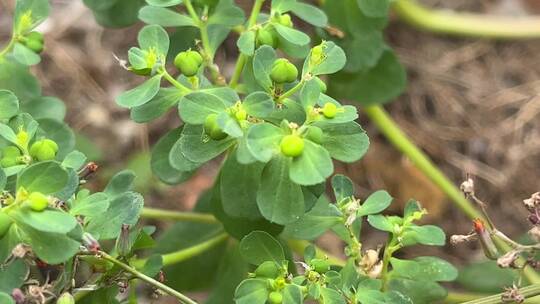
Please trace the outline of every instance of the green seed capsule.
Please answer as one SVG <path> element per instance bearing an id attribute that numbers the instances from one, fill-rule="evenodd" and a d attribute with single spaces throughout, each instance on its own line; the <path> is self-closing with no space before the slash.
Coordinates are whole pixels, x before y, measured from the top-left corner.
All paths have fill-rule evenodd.
<path id="1" fill-rule="evenodd" d="M 0 239 L 7 233 L 12 223 L 13 223 L 10 217 L 6 214 L 2 212 L 0 212 Z"/>
<path id="2" fill-rule="evenodd" d="M 238 109 L 235 114 L 235 118 L 239 121 L 242 121 L 247 119 L 247 112 L 243 109 Z"/>
<path id="3" fill-rule="evenodd" d="M 56 303 L 57 304 L 75 304 L 75 300 L 73 296 L 70 293 L 66 292 L 59 297 Z"/>
<path id="4" fill-rule="evenodd" d="M 268 299 L 269 303 L 274 304 L 278 304 L 282 303 L 283 299 L 283 297 L 281 293 L 276 291 L 274 291 L 270 293 Z"/>
<path id="5" fill-rule="evenodd" d="M 39 192 L 34 192 L 29 195 L 28 199 L 28 203 L 31 209 L 38 212 L 42 211 L 47 208 L 49 200 L 48 197 L 43 194 Z"/>
<path id="6" fill-rule="evenodd" d="M 313 65 L 318 65 L 323 61 L 324 55 L 324 47 L 321 43 L 321 45 L 316 46 L 311 50 L 310 59 L 310 64 Z"/>
<path id="7" fill-rule="evenodd" d="M 202 56 L 196 51 L 189 50 L 184 52 L 181 52 L 175 57 L 174 62 L 175 66 L 187 77 L 191 77 L 196 75 L 198 71 L 202 64 L 203 60 Z"/>
<path id="8" fill-rule="evenodd" d="M 211 114 L 207 116 L 207 117 L 204 124 L 204 130 L 205 132 L 211 139 L 216 140 L 221 140 L 227 137 L 227 134 L 218 126 L 217 121 L 218 115 L 216 114 Z"/>
<path id="9" fill-rule="evenodd" d="M 318 144 L 321 144 L 323 140 L 323 136 L 324 134 L 322 129 L 318 127 L 314 126 L 310 126 L 312 127 L 309 127 L 306 137 L 308 139 Z"/>
<path id="10" fill-rule="evenodd" d="M 29 151 L 30 155 L 31 156 L 39 161 L 43 161 L 50 160 L 54 159 L 58 150 L 58 145 L 53 141 L 49 139 L 43 139 L 33 143 Z"/>
<path id="11" fill-rule="evenodd" d="M 273 28 L 268 27 L 264 27 L 264 28 L 258 30 L 257 35 L 257 39 L 258 45 L 267 45 L 276 48 L 278 40 L 277 39 L 276 34 Z"/>
<path id="12" fill-rule="evenodd" d="M 276 83 L 280 84 L 284 83 L 288 83 L 292 82 L 296 80 L 298 75 L 298 69 L 285 58 L 281 58 L 276 60 L 273 64 L 270 74 L 271 79 Z"/>
<path id="13" fill-rule="evenodd" d="M 328 261 L 323 259 L 313 259 L 310 264 L 311 264 L 312 269 L 319 273 L 323 274 L 330 270 L 330 265 Z"/>
<path id="14" fill-rule="evenodd" d="M 29 32 L 26 36 L 27 39 L 35 40 L 43 43 L 44 42 L 44 38 L 42 33 L 35 31 Z"/>
<path id="15" fill-rule="evenodd" d="M 258 277 L 269 278 L 274 279 L 278 277 L 280 273 L 278 265 L 276 265 L 276 263 L 272 261 L 266 261 L 261 264 L 256 268 L 255 273 L 256 277 Z"/>
<path id="16" fill-rule="evenodd" d="M 305 146 L 304 141 L 300 136 L 296 135 L 288 135 L 284 137 L 283 136 L 282 142 L 281 140 L 280 147 L 282 152 L 285 156 L 296 157 L 302 154 L 304 147 Z"/>
<path id="17" fill-rule="evenodd" d="M 334 118 L 337 114 L 337 106 L 334 104 L 329 102 L 325 104 L 324 105 L 322 111 L 323 115 L 327 118 L 330 119 Z"/>

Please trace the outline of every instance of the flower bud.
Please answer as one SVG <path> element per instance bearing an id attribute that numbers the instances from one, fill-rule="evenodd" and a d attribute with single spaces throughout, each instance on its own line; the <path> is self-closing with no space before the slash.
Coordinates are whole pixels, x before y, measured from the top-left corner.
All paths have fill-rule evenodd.
<path id="1" fill-rule="evenodd" d="M 523 202 L 526 208 L 531 212 L 533 212 L 535 208 L 537 208 L 540 204 L 540 192 L 535 192 L 537 193 L 532 194 L 530 198 L 528 199 L 523 200 Z"/>
<path id="2" fill-rule="evenodd" d="M 505 268 L 513 267 L 515 262 L 519 256 L 519 252 L 515 250 L 511 250 L 513 251 L 510 251 L 505 254 L 497 259 L 497 263 L 499 267 L 504 268 Z"/>
<path id="3" fill-rule="evenodd" d="M 483 250 L 486 257 L 493 260 L 497 259 L 499 255 L 498 251 L 494 243 L 489 232 L 485 228 L 484 222 L 480 219 L 475 219 L 473 222 L 473 226 L 474 230 L 478 236 L 481 245 Z"/>
<path id="4" fill-rule="evenodd" d="M 96 252 L 100 250 L 101 248 L 99 243 L 93 236 L 93 235 L 87 232 L 85 232 L 82 237 L 83 244 L 88 250 L 92 252 Z"/>
<path id="5" fill-rule="evenodd" d="M 204 130 L 205 132 L 211 139 L 216 140 L 221 140 L 227 137 L 227 135 L 218 125 L 217 121 L 218 115 L 216 114 L 211 114 L 207 116 L 207 117 L 204 124 Z"/>
<path id="6" fill-rule="evenodd" d="M 276 49 L 278 42 L 275 31 L 272 27 L 268 26 L 262 28 L 257 31 L 257 43 L 260 45 L 267 45 L 272 47 Z"/>
<path id="7" fill-rule="evenodd" d="M 469 241 L 475 237 L 476 237 L 476 234 L 471 234 L 469 235 L 452 235 L 450 239 L 450 243 L 453 245 L 456 245 L 460 243 Z"/>
<path id="8" fill-rule="evenodd" d="M 280 273 L 280 270 L 278 266 L 275 262 L 271 261 L 265 261 L 256 268 L 255 272 L 255 276 L 258 277 L 269 278 L 274 279 L 278 277 Z"/>
<path id="9" fill-rule="evenodd" d="M 298 73 L 298 69 L 290 62 L 286 58 L 281 58 L 276 60 L 273 64 L 270 74 L 271 79 L 276 83 L 280 84 L 293 82 L 297 79 Z"/>
<path id="10" fill-rule="evenodd" d="M 58 145 L 53 141 L 49 139 L 43 139 L 33 143 L 29 151 L 30 156 L 31 156 L 39 161 L 43 161 L 50 160 L 54 159 L 58 150 Z"/>
<path id="11" fill-rule="evenodd" d="M 292 28 L 293 26 L 293 24 L 291 16 L 288 14 L 283 14 L 279 16 L 278 19 L 279 24 L 283 25 L 284 26 Z"/>
<path id="12" fill-rule="evenodd" d="M 19 146 L 26 147 L 28 146 L 29 140 L 29 134 L 25 131 L 22 130 L 18 132 L 16 136 L 16 142 Z"/>
<path id="13" fill-rule="evenodd" d="M 474 193 L 474 182 L 472 178 L 468 178 L 467 180 L 463 182 L 460 186 L 460 190 L 466 195 L 473 195 Z"/>
<path id="14" fill-rule="evenodd" d="M 175 66 L 187 77 L 190 77 L 196 75 L 199 69 L 202 64 L 203 60 L 202 56 L 196 51 L 189 50 L 184 52 L 181 52 L 175 57 L 174 62 Z"/>
<path id="15" fill-rule="evenodd" d="M 116 244 L 116 249 L 117 251 L 120 256 L 127 256 L 131 251 L 132 245 L 132 240 L 130 236 L 130 226 L 126 224 L 121 225 L 121 230 L 120 234 L 117 239 Z"/>
<path id="16" fill-rule="evenodd" d="M 28 204 L 33 211 L 37 211 L 38 212 L 42 211 L 48 207 L 49 203 L 49 198 L 45 195 L 39 192 L 32 192 L 28 197 Z"/>
<path id="17" fill-rule="evenodd" d="M 323 274 L 329 271 L 330 269 L 330 263 L 325 259 L 312 259 L 310 263 L 310 268 L 317 272 L 321 274 Z"/>
<path id="18" fill-rule="evenodd" d="M 304 141 L 300 136 L 294 134 L 292 135 L 288 135 L 284 136 L 280 144 L 281 152 L 286 156 L 292 157 L 296 157 L 301 155 L 303 151 L 305 146 Z"/>
<path id="19" fill-rule="evenodd" d="M 310 56 L 310 64 L 313 66 L 320 65 L 323 60 L 325 55 L 324 54 L 324 41 L 323 44 L 321 44 L 312 48 Z"/>
<path id="20" fill-rule="evenodd" d="M 235 117 L 237 121 L 241 121 L 246 120 L 248 115 L 246 111 L 244 109 L 240 108 L 235 113 Z"/>
<path id="21" fill-rule="evenodd" d="M 66 292 L 59 297 L 56 303 L 57 304 L 75 304 L 75 300 L 73 296 L 70 293 Z"/>

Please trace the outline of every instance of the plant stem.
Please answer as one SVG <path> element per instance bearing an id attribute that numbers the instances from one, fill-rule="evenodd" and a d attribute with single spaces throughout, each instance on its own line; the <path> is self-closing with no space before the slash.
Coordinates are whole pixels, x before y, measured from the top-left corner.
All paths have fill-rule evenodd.
<path id="1" fill-rule="evenodd" d="M 284 99 L 289 97 L 296 93 L 297 91 L 301 89 L 305 81 L 302 79 L 301 81 L 297 83 L 294 87 L 290 89 L 286 92 L 284 94 L 280 95 L 277 101 L 279 103 L 283 101 Z"/>
<path id="2" fill-rule="evenodd" d="M 228 239 L 228 234 L 222 232 L 217 235 L 205 241 L 190 247 L 174 252 L 162 255 L 163 266 L 173 265 L 179 263 L 196 256 L 214 247 Z M 146 262 L 146 259 L 140 259 L 130 262 L 136 268 L 142 268 Z"/>
<path id="3" fill-rule="evenodd" d="M 192 222 L 212 224 L 216 224 L 220 222 L 212 215 L 208 214 L 191 212 L 186 212 L 174 211 L 152 208 L 144 207 L 141 213 L 142 217 L 150 219 L 169 220 Z"/>
<path id="4" fill-rule="evenodd" d="M 13 34 L 10 40 L 6 46 L 5 48 L 0 51 L 0 58 L 2 58 L 11 50 L 14 45 L 16 41 L 15 37 L 14 37 L 15 35 Z"/>
<path id="5" fill-rule="evenodd" d="M 328 261 L 333 265 L 340 266 L 344 266 L 346 261 L 329 253 L 319 247 L 315 246 L 316 250 L 316 257 L 321 259 L 328 258 Z M 313 245 L 309 242 L 304 240 L 297 240 L 289 239 L 287 241 L 290 248 L 299 255 L 303 255 L 306 247 Z"/>
<path id="6" fill-rule="evenodd" d="M 388 268 L 390 260 L 393 254 L 397 249 L 396 246 L 398 246 L 397 243 L 397 239 L 395 235 L 392 235 L 392 237 L 385 247 L 385 250 L 383 256 L 383 266 L 380 277 L 382 282 L 382 291 L 386 290 L 386 286 L 388 281 Z"/>
<path id="7" fill-rule="evenodd" d="M 164 69 L 163 70 L 162 75 L 163 75 L 165 79 L 171 83 L 171 84 L 177 88 L 182 92 L 185 94 L 186 94 L 193 91 L 179 82 L 173 77 Z"/>
<path id="8" fill-rule="evenodd" d="M 236 63 L 234 72 L 229 83 L 229 86 L 234 89 L 237 85 L 246 62 L 247 62 L 247 57 L 245 54 L 241 53 L 238 58 Z M 247 27 L 244 31 L 249 30 L 256 25 L 258 16 L 259 16 L 262 6 L 265 0 L 256 0 L 252 8 L 251 15 L 250 15 Z"/>
<path id="9" fill-rule="evenodd" d="M 170 295 L 175 297 L 183 303 L 194 304 L 198 303 L 186 296 L 179 292 L 156 280 L 152 278 L 145 275 L 134 268 L 118 260 L 104 252 L 100 251 L 96 256 L 108 261 L 116 265 L 126 271 L 130 273 L 139 279 L 165 292 Z M 93 253 L 89 255 L 94 255 Z"/>
<path id="10" fill-rule="evenodd" d="M 461 302 L 464 304 L 490 304 L 503 303 L 501 299 L 502 293 L 498 294 L 482 298 L 466 302 Z M 519 289 L 520 294 L 524 296 L 526 298 L 534 297 L 535 296 L 540 295 L 540 284 L 536 284 L 525 287 Z"/>
<path id="11" fill-rule="evenodd" d="M 364 112 L 392 144 L 405 155 L 453 201 L 457 204 L 457 205 L 466 215 L 472 219 L 477 218 L 482 218 L 481 214 L 465 197 L 462 193 L 432 162 L 407 136 L 392 119 L 382 107 L 378 106 L 370 106 L 364 108 Z"/>
<path id="12" fill-rule="evenodd" d="M 396 0 L 393 5 L 394 12 L 404 21 L 421 29 L 433 32 L 459 36 L 498 39 L 509 39 L 540 38 L 540 17 L 531 17 L 493 16 L 481 14 L 467 13 L 458 13 L 446 10 L 428 9 L 417 3 L 417 0 Z"/>

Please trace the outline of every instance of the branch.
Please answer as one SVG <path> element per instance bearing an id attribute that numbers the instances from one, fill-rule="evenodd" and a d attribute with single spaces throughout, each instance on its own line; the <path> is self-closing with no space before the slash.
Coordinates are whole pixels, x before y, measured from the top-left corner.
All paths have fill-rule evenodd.
<path id="1" fill-rule="evenodd" d="M 500 293 L 500 294 L 493 295 L 488 297 L 478 299 L 466 302 L 463 302 L 463 304 L 492 304 L 503 303 L 501 299 L 504 293 Z M 535 296 L 540 295 L 540 284 L 536 284 L 525 287 L 519 289 L 519 293 L 526 298 L 534 297 Z"/>
<path id="2" fill-rule="evenodd" d="M 496 39 L 523 39 L 540 38 L 540 17 L 528 16 L 525 17 L 499 16 L 469 13 L 459 13 L 447 10 L 428 9 L 418 4 L 416 0 L 398 0 L 394 2 L 393 9 L 396 14 L 404 21 L 418 28 L 431 32 L 460 36 Z"/>
<path id="3" fill-rule="evenodd" d="M 189 212 L 184 212 L 167 210 L 151 208 L 144 207 L 141 213 L 141 217 L 151 219 L 166 220 L 170 220 L 181 221 L 202 223 L 211 224 L 218 224 L 219 222 L 212 214 Z"/>

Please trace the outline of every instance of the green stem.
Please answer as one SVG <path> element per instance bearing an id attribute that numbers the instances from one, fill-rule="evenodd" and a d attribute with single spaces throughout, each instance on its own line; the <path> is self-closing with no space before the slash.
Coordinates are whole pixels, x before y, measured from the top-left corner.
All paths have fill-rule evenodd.
<path id="1" fill-rule="evenodd" d="M 397 241 L 397 239 L 393 234 L 392 237 L 385 247 L 385 250 L 383 256 L 383 266 L 380 277 L 382 282 L 382 291 L 386 290 L 388 279 L 388 268 L 390 260 L 393 254 L 397 249 L 396 247 Z"/>
<path id="2" fill-rule="evenodd" d="M 464 304 L 492 304 L 503 303 L 501 300 L 502 293 L 478 299 L 466 302 L 461 302 Z M 536 284 L 525 287 L 519 289 L 520 294 L 524 296 L 526 298 L 534 297 L 535 296 L 540 295 L 540 284 Z"/>
<path id="3" fill-rule="evenodd" d="M 398 0 L 394 2 L 393 9 L 396 14 L 404 21 L 421 29 L 433 32 L 460 36 L 499 39 L 509 39 L 540 38 L 540 17 L 531 17 L 493 16 L 481 14 L 467 13 L 458 13 L 446 10 L 428 9 L 417 3 L 417 0 Z"/>
<path id="4" fill-rule="evenodd" d="M 183 221 L 190 222 L 194 222 L 212 224 L 220 223 L 213 215 L 209 214 L 190 212 L 186 212 L 174 211 L 152 208 L 144 207 L 141 213 L 142 217 L 150 219 L 167 220 Z"/>
<path id="5" fill-rule="evenodd" d="M 279 103 L 283 101 L 284 99 L 289 97 L 296 93 L 297 91 L 301 89 L 305 81 L 302 79 L 301 81 L 297 83 L 294 87 L 290 89 L 286 92 L 284 94 L 280 95 L 277 101 Z"/>
<path id="6" fill-rule="evenodd" d="M 173 77 L 164 69 L 163 68 L 162 76 L 174 86 L 179 89 L 182 93 L 186 94 L 193 91 L 179 82 Z"/>
<path id="7" fill-rule="evenodd" d="M 194 20 L 197 25 L 200 25 L 201 20 L 195 10 L 191 2 L 191 0 L 184 0 L 183 2 L 186 7 L 187 10 L 192 19 Z"/>
<path id="8" fill-rule="evenodd" d="M 130 273 L 139 279 L 165 292 L 170 295 L 175 297 L 184 303 L 192 304 L 196 304 L 198 303 L 186 296 L 179 292 L 156 280 L 152 278 L 145 275 L 134 268 L 118 260 L 104 252 L 99 252 L 96 256 L 100 257 L 116 265 L 126 271 Z"/>
<path id="9" fill-rule="evenodd" d="M 234 89 L 237 85 L 246 62 L 247 62 L 247 56 L 242 53 L 239 56 L 235 66 L 235 70 L 229 83 L 229 86 Z M 263 4 L 265 0 L 256 0 L 253 6 L 246 30 L 250 30 L 257 22 L 257 19 L 260 13 Z"/>
<path id="10" fill-rule="evenodd" d="M 163 266 L 173 265 L 182 262 L 198 255 L 214 247 L 228 239 L 228 235 L 223 232 L 205 241 L 190 247 L 174 252 L 162 255 Z M 146 259 L 140 259 L 130 262 L 136 268 L 142 268 L 146 262 Z"/>
<path id="11" fill-rule="evenodd" d="M 16 40 L 14 36 L 13 34 L 10 40 L 6 46 L 5 48 L 0 51 L 0 58 L 2 58 L 12 49 L 15 44 Z"/>
<path id="12" fill-rule="evenodd" d="M 480 218 L 484 218 L 481 214 L 470 201 L 466 199 L 457 186 L 452 183 L 437 166 L 433 164 L 429 157 L 416 146 L 399 127 L 382 107 L 378 106 L 370 106 L 364 108 L 364 112 L 394 146 L 405 155 L 433 182 L 471 219 Z M 540 276 L 532 269 L 528 267 L 523 270 L 524 276 L 528 279 L 530 283 L 540 283 Z M 506 243 L 495 237 L 496 244 L 505 251 L 512 249 Z"/>

